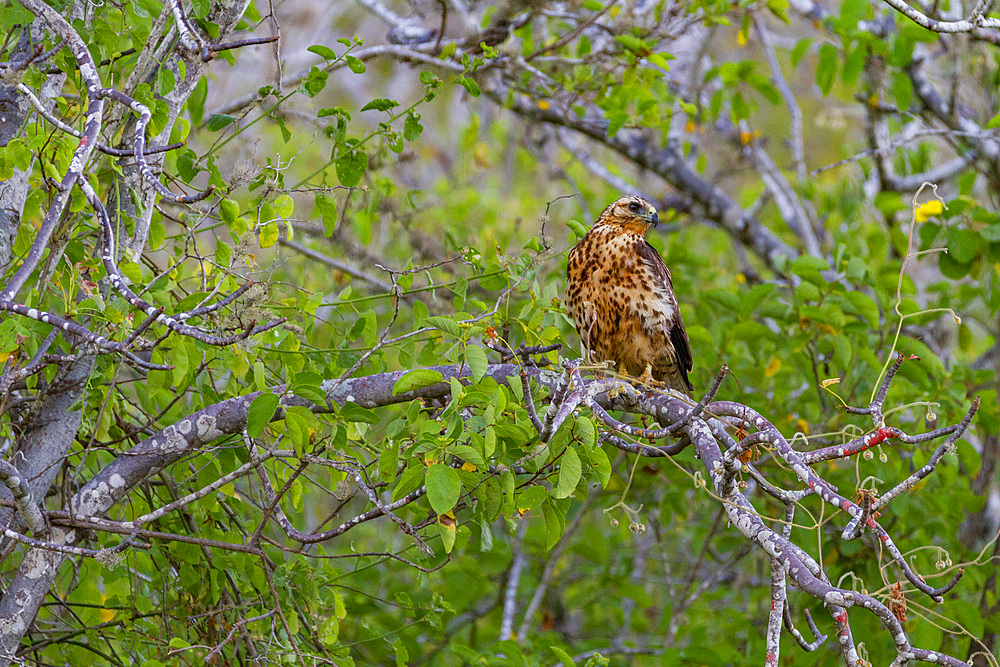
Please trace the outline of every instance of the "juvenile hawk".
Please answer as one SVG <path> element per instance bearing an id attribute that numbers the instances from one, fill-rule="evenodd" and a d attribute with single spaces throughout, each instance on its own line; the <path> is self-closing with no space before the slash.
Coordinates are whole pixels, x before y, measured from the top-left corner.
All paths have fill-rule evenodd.
<path id="1" fill-rule="evenodd" d="M 566 301 L 567 308 L 586 347 L 596 360 L 614 360 L 620 372 L 664 382 L 673 389 L 686 393 L 694 391 L 687 374 L 692 370 L 692 356 L 668 269 L 660 255 L 644 238 L 645 231 L 658 223 L 658 213 L 649 202 L 637 196 L 627 196 L 616 201 L 605 209 L 585 236 L 569 253 Z"/>

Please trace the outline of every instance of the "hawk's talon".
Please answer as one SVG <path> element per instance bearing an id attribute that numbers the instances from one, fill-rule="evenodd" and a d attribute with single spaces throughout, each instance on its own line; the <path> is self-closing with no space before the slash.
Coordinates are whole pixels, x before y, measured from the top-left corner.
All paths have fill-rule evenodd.
<path id="1" fill-rule="evenodd" d="M 655 380 L 652 376 L 652 369 L 651 364 L 647 363 L 643 372 L 636 380 L 639 384 L 659 389 L 664 389 L 667 385 L 663 382 Z"/>

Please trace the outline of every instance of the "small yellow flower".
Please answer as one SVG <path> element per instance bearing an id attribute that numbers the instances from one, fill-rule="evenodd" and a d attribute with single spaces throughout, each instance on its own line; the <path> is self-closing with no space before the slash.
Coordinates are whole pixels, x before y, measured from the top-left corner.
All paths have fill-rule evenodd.
<path id="1" fill-rule="evenodd" d="M 924 222 L 931 217 L 940 215 L 944 211 L 944 206 L 942 202 L 935 199 L 919 205 L 916 207 L 915 214 L 915 218 L 917 222 Z"/>
<path id="2" fill-rule="evenodd" d="M 781 368 L 782 364 L 781 360 L 774 356 L 772 356 L 769 360 L 765 368 L 765 377 L 771 377 L 775 375 Z"/>
<path id="3" fill-rule="evenodd" d="M 539 100 L 538 105 L 541 110 L 547 110 L 550 108 L 551 104 L 548 100 Z"/>

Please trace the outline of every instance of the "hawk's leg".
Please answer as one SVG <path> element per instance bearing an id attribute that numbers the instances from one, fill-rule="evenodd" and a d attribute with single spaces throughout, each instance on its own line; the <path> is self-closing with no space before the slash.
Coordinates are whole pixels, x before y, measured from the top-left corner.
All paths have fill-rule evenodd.
<path id="1" fill-rule="evenodd" d="M 637 379 L 638 383 L 656 388 L 662 389 L 666 387 L 665 383 L 653 379 L 651 372 L 651 364 L 647 363 L 643 372 Z"/>

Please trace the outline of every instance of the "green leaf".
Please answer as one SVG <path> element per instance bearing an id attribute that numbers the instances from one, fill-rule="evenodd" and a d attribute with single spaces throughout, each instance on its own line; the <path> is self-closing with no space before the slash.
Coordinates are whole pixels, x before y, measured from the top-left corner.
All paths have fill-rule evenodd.
<path id="1" fill-rule="evenodd" d="M 361 111 L 371 110 L 388 111 L 395 107 L 400 105 L 400 103 L 394 100 L 382 98 L 377 98 L 370 101 L 361 108 Z"/>
<path id="2" fill-rule="evenodd" d="M 790 60 L 792 67 L 797 67 L 804 56 L 808 52 L 812 42 L 811 38 L 805 38 L 798 41 L 792 49 L 790 53 Z"/>
<path id="3" fill-rule="evenodd" d="M 473 377 L 474 381 L 479 382 L 484 377 L 488 367 L 488 359 L 486 354 L 480 347 L 472 345 L 468 345 L 465 350 L 465 360 L 468 365 Z"/>
<path id="4" fill-rule="evenodd" d="M 993 243 L 1000 242 L 1000 223 L 991 225 L 980 230 L 980 235 L 986 240 Z"/>
<path id="5" fill-rule="evenodd" d="M 297 452 L 303 453 L 309 443 L 311 433 L 315 431 L 318 426 L 318 421 L 313 413 L 307 408 L 303 406 L 290 406 L 285 411 L 285 418 L 286 432 L 294 445 Z"/>
<path id="6" fill-rule="evenodd" d="M 580 459 L 575 450 L 571 447 L 567 447 L 559 461 L 560 463 L 560 470 L 556 487 L 552 494 L 553 497 L 558 499 L 567 497 L 573 493 L 577 486 L 581 478 L 582 468 Z"/>
<path id="7" fill-rule="evenodd" d="M 607 113 L 608 127 L 607 131 L 609 136 L 614 136 L 625 124 L 629 118 L 626 112 L 620 110 Z"/>
<path id="8" fill-rule="evenodd" d="M 266 369 L 262 361 L 258 360 L 254 362 L 252 369 L 253 369 L 254 384 L 259 391 L 264 391 L 266 388 Z"/>
<path id="9" fill-rule="evenodd" d="M 392 644 L 395 656 L 396 667 L 406 667 L 409 659 L 409 655 L 404 643 L 401 639 L 396 639 Z"/>
<path id="10" fill-rule="evenodd" d="M 838 51 L 836 47 L 829 43 L 824 43 L 819 47 L 818 54 L 819 57 L 816 72 L 816 80 L 817 84 L 825 97 L 830 91 L 837 72 L 837 65 Z"/>
<path id="11" fill-rule="evenodd" d="M 352 402 L 348 401 L 342 407 L 340 413 L 341 418 L 350 422 L 362 422 L 372 424 L 377 424 L 381 421 L 377 414 Z"/>
<path id="12" fill-rule="evenodd" d="M 424 322 L 428 325 L 443 331 L 454 337 L 461 337 L 461 327 L 453 318 L 446 316 L 433 316 L 427 318 Z"/>
<path id="13" fill-rule="evenodd" d="M 439 371 L 428 369 L 416 369 L 400 377 L 395 384 L 393 388 L 393 395 L 396 396 L 420 388 L 430 386 L 444 381 L 444 377 Z"/>
<path id="14" fill-rule="evenodd" d="M 547 497 L 546 489 L 539 486 L 533 486 L 524 490 L 518 497 L 516 501 L 516 505 L 517 509 L 523 512 L 539 507 L 544 502 Z"/>
<path id="15" fill-rule="evenodd" d="M 490 524 L 486 517 L 482 517 L 480 521 L 480 528 L 481 532 L 480 547 L 480 552 L 488 552 L 492 550 L 493 542 L 493 532 L 490 526 Z"/>
<path id="16" fill-rule="evenodd" d="M 332 61 L 337 59 L 336 53 L 330 48 L 324 45 L 316 44 L 308 47 L 306 51 L 314 53 L 325 59 L 325 60 Z"/>
<path id="17" fill-rule="evenodd" d="M 314 372 L 300 372 L 295 375 L 294 380 L 289 387 L 288 391 L 297 396 L 304 398 L 317 404 L 325 404 L 327 399 L 326 393 L 322 388 L 323 379 L 320 375 Z"/>
<path id="18" fill-rule="evenodd" d="M 438 514 L 444 514 L 453 509 L 457 503 L 461 492 L 461 480 L 457 471 L 441 463 L 429 466 L 426 470 L 424 483 L 427 489 L 428 499 L 433 510 Z"/>
<path id="19" fill-rule="evenodd" d="M 643 40 L 631 34 L 626 33 L 615 37 L 615 41 L 619 42 L 629 50 L 642 55 L 650 51 L 650 50 Z"/>
<path id="20" fill-rule="evenodd" d="M 601 447 L 596 447 L 588 453 L 589 462 L 597 475 L 602 484 L 602 486 L 606 488 L 611 476 L 611 466 L 607 455 Z"/>
<path id="21" fill-rule="evenodd" d="M 403 135 L 406 141 L 413 141 L 417 139 L 423 131 L 423 126 L 419 123 L 420 115 L 410 110 L 404 122 L 404 126 Z"/>
<path id="22" fill-rule="evenodd" d="M 827 261 L 821 258 L 808 255 L 804 255 L 795 259 L 790 266 L 790 272 L 817 285 L 821 285 L 825 284 L 825 280 L 821 277 L 821 272 L 828 271 L 830 267 Z"/>
<path id="23" fill-rule="evenodd" d="M 162 221 L 154 219 L 150 225 L 148 236 L 148 242 L 150 249 L 155 250 L 162 248 L 165 238 L 165 227 L 162 222 Z"/>
<path id="24" fill-rule="evenodd" d="M 212 114 L 206 124 L 206 129 L 211 132 L 215 132 L 221 130 L 236 121 L 238 117 L 226 114 Z"/>
<path id="25" fill-rule="evenodd" d="M 259 242 L 261 248 L 268 248 L 273 246 L 277 243 L 279 236 L 279 229 L 277 224 L 273 222 L 268 222 L 267 224 L 263 225 L 259 231 Z"/>
<path id="26" fill-rule="evenodd" d="M 574 430 L 576 434 L 581 440 L 583 445 L 588 449 L 592 449 L 597 443 L 598 436 L 596 426 L 592 420 L 585 416 L 579 416 L 574 425 Z"/>
<path id="27" fill-rule="evenodd" d="M 195 125 L 201 125 L 204 112 L 204 106 L 207 94 L 207 78 L 203 76 L 195 86 L 187 105 L 190 114 L 191 122 Z"/>
<path id="28" fill-rule="evenodd" d="M 841 74 L 841 78 L 842 82 L 849 86 L 853 86 L 864 69 L 869 53 L 869 47 L 865 44 L 858 44 L 854 49 L 850 51 L 845 60 Z"/>
<path id="29" fill-rule="evenodd" d="M 252 438 L 256 438 L 260 436 L 266 426 L 272 419 L 279 404 L 279 396 L 271 392 L 264 392 L 255 398 L 251 404 L 248 412 L 247 425 L 247 432 Z"/>
<path id="30" fill-rule="evenodd" d="M 123 276 L 129 280 L 132 284 L 137 284 L 142 282 L 142 273 L 141 268 L 137 263 L 130 261 L 123 261 L 119 263 L 119 268 Z"/>
<path id="31" fill-rule="evenodd" d="M 987 129 L 994 129 L 1000 127 L 1000 114 L 997 114 L 989 120 L 985 127 Z"/>
<path id="32" fill-rule="evenodd" d="M 790 23 L 787 11 L 789 4 L 789 0 L 768 0 L 766 4 L 768 8 L 774 15 L 785 23 Z"/>
<path id="33" fill-rule="evenodd" d="M 292 216 L 294 209 L 294 201 L 288 194 L 282 194 L 275 198 L 275 199 L 272 203 L 273 210 L 277 216 L 283 219 L 287 219 Z"/>
<path id="34" fill-rule="evenodd" d="M 178 174 L 182 180 L 189 183 L 202 169 L 195 164 L 199 156 L 190 149 L 186 149 L 178 155 L 176 162 Z"/>
<path id="35" fill-rule="evenodd" d="M 546 548 L 551 549 L 558 543 L 562 536 L 565 529 L 565 515 L 554 506 L 552 502 L 545 502 L 541 507 L 545 524 L 546 534 Z"/>
<path id="36" fill-rule="evenodd" d="M 657 66 L 668 72 L 670 68 L 667 60 L 675 59 L 674 55 L 667 53 L 650 53 L 646 58 L 649 63 Z"/>
<path id="37" fill-rule="evenodd" d="M 846 294 L 848 300 L 857 312 L 864 323 L 875 331 L 879 326 L 879 309 L 877 304 L 867 295 L 859 291 L 851 291 Z"/>
<path id="38" fill-rule="evenodd" d="M 158 79 L 159 95 L 167 95 L 173 90 L 176 84 L 176 79 L 172 70 L 168 67 L 163 67 L 159 69 Z"/>
<path id="39" fill-rule="evenodd" d="M 584 224 L 574 219 L 570 219 L 566 224 L 573 232 L 578 239 L 582 239 L 587 233 L 588 229 Z"/>
<path id="40" fill-rule="evenodd" d="M 369 159 L 367 154 L 362 148 L 345 145 L 338 153 L 335 162 L 336 175 L 341 184 L 347 187 L 352 187 L 358 184 L 368 168 Z"/>
<path id="41" fill-rule="evenodd" d="M 459 81 L 460 83 L 471 96 L 475 98 L 479 97 L 481 93 L 478 85 L 476 81 L 467 77 L 462 77 Z"/>
<path id="42" fill-rule="evenodd" d="M 575 667 L 575 663 L 570 655 L 562 649 L 556 646 L 549 646 L 550 650 L 554 653 L 564 667 Z"/>
<path id="43" fill-rule="evenodd" d="M 448 448 L 449 453 L 480 468 L 486 467 L 486 461 L 476 449 L 468 445 L 457 444 L 459 445 L 453 445 Z"/>
<path id="44" fill-rule="evenodd" d="M 954 261 L 960 264 L 967 264 L 971 263 L 978 253 L 979 247 L 979 239 L 977 234 L 969 229 L 952 227 L 947 230 L 947 241 L 948 253 Z"/>
<path id="45" fill-rule="evenodd" d="M 228 198 L 222 200 L 219 205 L 219 209 L 220 219 L 228 225 L 233 223 L 239 215 L 240 209 L 238 204 L 234 201 Z"/>
<path id="46" fill-rule="evenodd" d="M 345 59 L 350 70 L 356 74 L 363 74 L 366 70 L 366 66 L 364 62 L 356 57 L 346 54 Z"/>
<path id="47" fill-rule="evenodd" d="M 329 77 L 329 72 L 313 66 L 306 77 L 300 85 L 298 91 L 309 98 L 313 98 L 325 88 Z"/>
<path id="48" fill-rule="evenodd" d="M 423 465 L 418 463 L 406 469 L 401 475 L 398 483 L 394 489 L 391 498 L 394 502 L 419 488 L 423 483 L 426 469 Z"/>
<path id="49" fill-rule="evenodd" d="M 903 72 L 892 72 L 891 79 L 891 88 L 896 105 L 903 111 L 907 110 L 912 100 L 913 92 L 913 86 L 909 75 Z"/>
<path id="50" fill-rule="evenodd" d="M 23 25 L 30 24 L 34 19 L 34 14 L 15 3 L 10 3 L 0 9 L 0 21 L 5 27 L 12 28 L 17 25 Z"/>
<path id="51" fill-rule="evenodd" d="M 314 200 L 315 208 L 314 210 L 319 213 L 324 225 L 324 231 L 327 236 L 331 235 L 335 231 L 337 222 L 337 207 L 336 200 L 328 195 L 321 193 L 317 193 Z"/>
<path id="52" fill-rule="evenodd" d="M 971 268 L 971 264 L 960 263 L 956 261 L 947 253 L 938 253 L 939 264 L 939 268 L 945 277 L 952 280 L 958 280 L 965 277 L 969 272 Z"/>

